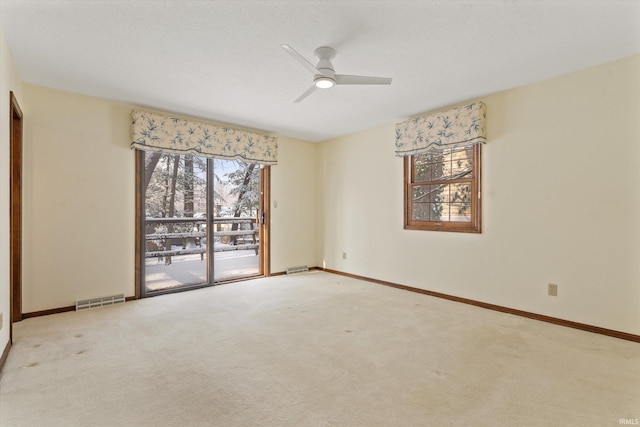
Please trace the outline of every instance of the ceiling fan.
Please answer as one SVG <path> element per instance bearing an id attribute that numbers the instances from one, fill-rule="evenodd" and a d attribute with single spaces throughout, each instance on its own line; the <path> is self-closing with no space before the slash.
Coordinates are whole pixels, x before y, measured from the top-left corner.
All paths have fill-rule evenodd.
<path id="1" fill-rule="evenodd" d="M 282 43 L 281 47 L 306 68 L 314 75 L 313 80 L 313 85 L 293 102 L 299 103 L 317 89 L 327 89 L 337 85 L 387 85 L 391 84 L 392 78 L 336 74 L 331 61 L 335 56 L 336 52 L 333 48 L 324 46 L 317 48 L 314 52 L 318 60 L 317 67 L 290 46 Z"/>

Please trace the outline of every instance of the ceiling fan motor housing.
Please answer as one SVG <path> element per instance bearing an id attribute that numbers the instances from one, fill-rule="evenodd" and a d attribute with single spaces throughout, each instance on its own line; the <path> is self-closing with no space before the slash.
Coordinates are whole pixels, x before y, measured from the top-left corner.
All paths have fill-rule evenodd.
<path id="1" fill-rule="evenodd" d="M 314 75 L 314 85 L 319 88 L 330 88 L 336 84 L 334 68 L 331 61 L 335 56 L 336 53 L 334 49 L 330 47 L 319 47 L 314 52 L 319 61 L 316 67 L 321 74 Z"/>

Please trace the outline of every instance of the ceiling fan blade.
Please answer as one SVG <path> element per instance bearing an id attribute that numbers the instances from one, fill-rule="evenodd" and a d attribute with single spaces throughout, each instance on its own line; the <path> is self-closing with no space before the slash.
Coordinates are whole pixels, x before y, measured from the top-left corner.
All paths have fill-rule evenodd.
<path id="1" fill-rule="evenodd" d="M 392 78 L 380 77 L 359 76 L 353 75 L 346 75 L 336 74 L 335 76 L 336 84 L 352 84 L 375 85 L 387 85 L 391 84 Z"/>
<path id="2" fill-rule="evenodd" d="M 296 60 L 300 63 L 312 73 L 317 75 L 320 71 L 310 62 L 290 46 L 286 44 L 283 44 L 280 46 Z"/>
<path id="3" fill-rule="evenodd" d="M 307 97 L 317 89 L 315 85 L 313 85 L 293 102 L 295 103 L 298 103 L 305 99 Z"/>

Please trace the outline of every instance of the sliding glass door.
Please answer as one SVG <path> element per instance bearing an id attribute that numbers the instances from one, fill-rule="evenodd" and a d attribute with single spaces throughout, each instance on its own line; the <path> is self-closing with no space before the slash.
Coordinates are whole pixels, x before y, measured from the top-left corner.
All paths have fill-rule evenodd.
<path id="1" fill-rule="evenodd" d="M 215 200 L 214 207 L 214 259 L 215 263 L 214 274 L 214 281 L 219 281 L 260 274 L 260 252 L 259 248 L 260 236 L 260 168 L 258 164 L 224 160 L 214 160 L 214 175 L 213 192 Z"/>
<path id="2" fill-rule="evenodd" d="M 139 225 L 138 262 L 140 295 L 145 296 L 212 285 L 220 282 L 264 275 L 267 227 L 265 221 L 265 197 L 268 193 L 268 167 L 236 160 L 209 159 L 188 155 L 167 154 L 141 151 L 138 155 L 138 195 Z"/>

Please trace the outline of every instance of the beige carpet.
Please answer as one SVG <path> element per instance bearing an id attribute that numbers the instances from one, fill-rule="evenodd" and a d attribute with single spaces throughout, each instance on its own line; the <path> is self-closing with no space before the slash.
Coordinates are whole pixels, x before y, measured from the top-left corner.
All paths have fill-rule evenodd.
<path id="1" fill-rule="evenodd" d="M 640 418 L 640 344 L 562 327 L 321 272 L 268 278 L 141 300 L 110 307 L 29 319 L 14 325 L 14 344 L 0 378 L 0 426 L 540 426 L 618 426 L 619 420 Z"/>

